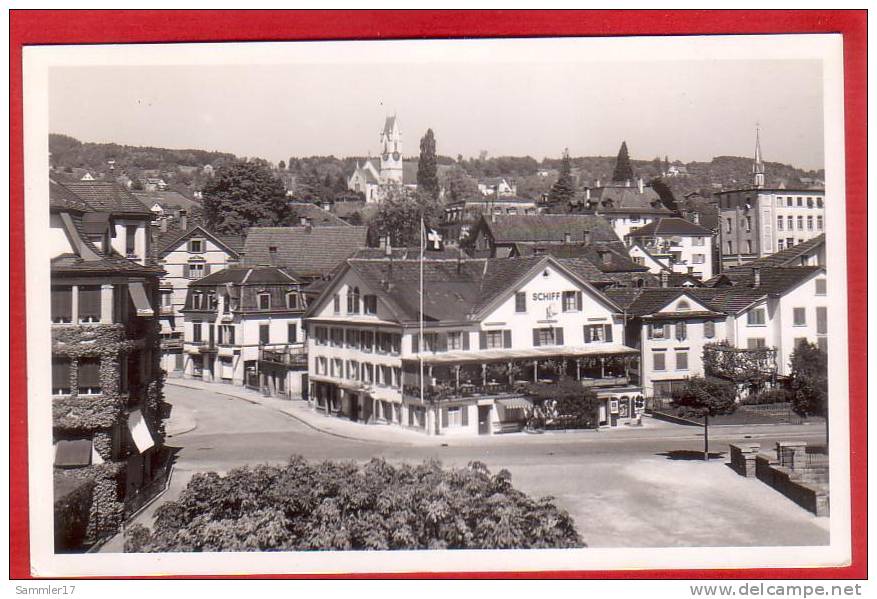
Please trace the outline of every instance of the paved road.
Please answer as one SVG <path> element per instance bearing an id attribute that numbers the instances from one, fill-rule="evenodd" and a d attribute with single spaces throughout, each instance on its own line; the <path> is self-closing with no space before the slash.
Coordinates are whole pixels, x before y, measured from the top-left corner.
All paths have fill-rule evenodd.
<path id="1" fill-rule="evenodd" d="M 482 460 L 493 470 L 507 467 L 516 486 L 533 495 L 552 495 L 573 515 L 586 542 L 591 546 L 626 546 L 807 545 L 828 543 L 827 520 L 816 518 L 758 481 L 737 476 L 719 459 L 707 464 L 697 460 L 670 459 L 681 451 L 702 452 L 702 432 L 696 428 L 669 426 L 644 437 L 628 431 L 556 436 L 556 440 L 541 436 L 536 443 L 523 443 L 521 439 L 489 438 L 481 445 L 443 447 L 438 439 L 435 446 L 415 446 L 345 439 L 327 435 L 273 409 L 210 392 L 167 385 L 166 397 L 180 412 L 189 412 L 197 422 L 197 428 L 166 440 L 168 445 L 180 448 L 172 484 L 165 496 L 147 509 L 137 520 L 149 525 L 153 511 L 162 502 L 176 498 L 193 473 L 213 470 L 223 472 L 245 464 L 285 462 L 294 453 L 310 459 L 343 459 L 366 460 L 378 455 L 392 461 L 436 458 L 448 465 L 461 466 L 472 460 Z M 787 431 L 781 437 L 822 443 L 822 427 L 760 427 L 711 430 L 711 452 L 727 452 L 729 442 L 749 440 L 770 448 L 778 438 L 777 430 Z M 107 545 L 104 550 L 119 551 L 119 541 Z M 704 513 L 712 514 L 709 523 L 704 522 Z"/>

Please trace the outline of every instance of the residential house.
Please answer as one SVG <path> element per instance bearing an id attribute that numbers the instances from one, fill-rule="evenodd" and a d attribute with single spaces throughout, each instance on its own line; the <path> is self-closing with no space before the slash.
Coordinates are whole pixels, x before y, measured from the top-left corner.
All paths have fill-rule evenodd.
<path id="1" fill-rule="evenodd" d="M 486 198 L 482 200 L 461 200 L 449 203 L 445 205 L 439 230 L 445 243 L 453 245 L 458 245 L 466 240 L 471 230 L 475 226 L 482 215 L 507 215 L 511 216 L 522 215 L 535 215 L 542 211 L 535 200 L 513 197 L 502 196 Z"/>
<path id="2" fill-rule="evenodd" d="M 638 246 L 637 251 L 631 255 L 642 260 L 642 265 L 647 262 L 644 254 L 648 254 L 650 271 L 656 273 L 666 268 L 674 272 L 692 275 L 701 280 L 706 280 L 712 277 L 713 251 L 713 238 L 711 230 L 677 217 L 662 217 L 644 226 L 631 231 L 626 239 L 629 246 Z M 656 267 L 655 262 L 662 264 L 660 268 Z"/>
<path id="3" fill-rule="evenodd" d="M 597 243 L 616 243 L 621 245 L 621 241 L 604 217 L 591 214 L 550 214 L 522 215 L 498 215 L 482 216 L 470 235 L 466 247 L 475 257 L 485 257 L 498 258 L 510 256 L 515 247 L 527 245 L 536 246 L 556 243 L 586 245 Z"/>
<path id="4" fill-rule="evenodd" d="M 493 196 L 498 198 L 505 197 L 514 197 L 517 192 L 517 188 L 515 182 L 502 177 L 492 177 L 479 180 L 477 183 L 478 188 L 482 195 L 487 196 Z"/>
<path id="5" fill-rule="evenodd" d="M 281 268 L 232 266 L 193 282 L 189 285 L 185 307 L 181 311 L 184 315 L 184 377 L 251 387 L 274 396 L 288 398 L 300 396 L 307 388 L 302 384 L 306 374 L 305 348 L 302 318 L 306 305 L 302 283 Z"/>
<path id="6" fill-rule="evenodd" d="M 605 218 L 620 239 L 624 239 L 632 230 L 644 226 L 660 218 L 672 217 L 673 213 L 664 205 L 659 195 L 653 188 L 645 186 L 643 180 L 639 179 L 635 185 L 627 183 L 585 188 L 585 197 L 570 208 L 575 211 L 599 215 Z"/>
<path id="7" fill-rule="evenodd" d="M 290 222 L 292 226 L 349 226 L 349 223 L 340 218 L 326 207 L 317 206 L 316 204 L 303 202 L 289 202 L 288 204 L 290 211 Z"/>
<path id="8" fill-rule="evenodd" d="M 55 502 L 85 485 L 92 486 L 90 509 L 87 505 L 76 526 L 56 528 L 56 551 L 78 550 L 116 533 L 124 516 L 129 515 L 153 496 L 165 474 L 166 456 L 163 448 L 165 404 L 163 400 L 156 307 L 161 269 L 119 253 L 113 238 L 119 227 L 104 188 L 81 197 L 68 186 L 50 182 L 50 225 L 48 241 L 51 260 L 51 377 L 30 382 L 51 392 Z M 127 205 L 120 202 L 119 222 L 134 222 Z M 143 242 L 135 246 L 143 251 Z"/>
<path id="9" fill-rule="evenodd" d="M 599 422 L 607 427 L 619 425 L 620 404 L 641 403 L 642 395 L 637 383 L 635 360 L 638 351 L 623 344 L 623 310 L 588 282 L 551 256 L 507 259 L 436 259 L 432 260 L 348 259 L 307 311 L 309 398 L 315 410 L 365 423 L 394 425 L 440 435 L 484 435 L 521 429 L 531 402 L 522 391 L 530 381 L 555 381 L 568 375 L 595 389 L 601 401 Z M 427 293 L 419 294 L 421 266 Z"/>

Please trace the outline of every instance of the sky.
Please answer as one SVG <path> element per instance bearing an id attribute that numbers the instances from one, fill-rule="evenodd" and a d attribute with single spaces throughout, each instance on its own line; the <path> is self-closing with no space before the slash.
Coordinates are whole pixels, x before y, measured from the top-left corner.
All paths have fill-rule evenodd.
<path id="1" fill-rule="evenodd" d="M 574 156 L 616 154 L 622 140 L 627 142 L 632 158 L 646 160 L 667 155 L 671 160 L 702 161 L 721 155 L 752 156 L 756 123 L 760 127 L 764 159 L 808 169 L 823 168 L 822 68 L 817 60 L 698 60 L 671 62 L 586 62 L 473 64 L 464 62 L 404 63 L 298 64 L 52 67 L 49 80 L 49 130 L 85 141 L 215 150 L 276 161 L 311 155 L 359 156 L 379 152 L 379 133 L 386 115 L 396 114 L 402 131 L 405 156 L 417 156 L 420 137 L 432 127 L 440 155 L 473 157 L 484 149 L 491 156 L 559 157 L 565 147 Z"/>

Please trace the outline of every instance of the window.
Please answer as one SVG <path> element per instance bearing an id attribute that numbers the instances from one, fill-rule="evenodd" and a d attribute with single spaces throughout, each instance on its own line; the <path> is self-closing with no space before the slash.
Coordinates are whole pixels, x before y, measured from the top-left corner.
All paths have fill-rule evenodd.
<path id="1" fill-rule="evenodd" d="M 584 325 L 583 329 L 584 339 L 584 343 L 601 342 L 612 342 L 612 324 L 598 324 L 596 325 Z"/>
<path id="2" fill-rule="evenodd" d="M 447 333 L 447 346 L 449 350 L 469 350 L 469 333 L 465 331 L 457 331 Z"/>
<path id="3" fill-rule="evenodd" d="M 817 323 L 816 328 L 817 335 L 823 335 L 827 334 L 827 307 L 817 307 L 816 310 Z"/>
<path id="4" fill-rule="evenodd" d="M 650 323 L 648 326 L 648 339 L 669 339 L 669 325 L 656 323 Z"/>
<path id="5" fill-rule="evenodd" d="M 353 380 L 358 380 L 360 371 L 358 362 L 350 359 L 347 363 L 347 378 Z"/>
<path id="6" fill-rule="evenodd" d="M 806 308 L 802 307 L 793 308 L 793 326 L 806 326 Z"/>
<path id="7" fill-rule="evenodd" d="M 511 330 L 494 330 L 492 331 L 483 331 L 479 333 L 479 345 L 480 349 L 486 349 L 511 348 Z"/>
<path id="8" fill-rule="evenodd" d="M 51 287 L 51 317 L 53 323 L 72 323 L 72 287 Z"/>
<path id="9" fill-rule="evenodd" d="M 99 372 L 99 368 L 100 364 L 98 358 L 87 358 L 79 361 L 78 377 L 78 387 L 80 395 L 93 395 L 101 393 L 101 386 Z"/>
<path id="10" fill-rule="evenodd" d="M 314 330 L 315 343 L 318 345 L 326 345 L 328 341 L 328 335 L 326 327 L 316 327 Z"/>
<path id="11" fill-rule="evenodd" d="M 562 297 L 562 306 L 564 312 L 579 311 L 581 310 L 582 299 L 581 292 L 573 291 L 564 291 Z"/>
<path id="12" fill-rule="evenodd" d="M 228 345 L 235 345 L 235 331 L 236 327 L 233 325 L 224 325 L 220 327 L 220 343 L 222 344 L 224 338 L 224 343 Z"/>
<path id="13" fill-rule="evenodd" d="M 704 246 L 705 244 L 705 238 L 701 237 L 694 237 L 692 240 L 692 245 L 695 246 Z"/>
<path id="14" fill-rule="evenodd" d="M 822 231 L 823 229 L 823 215 L 822 217 L 821 215 L 816 217 L 816 222 L 817 230 Z"/>
<path id="15" fill-rule="evenodd" d="M 783 231 L 784 220 L 782 216 L 777 216 L 777 230 Z"/>
<path id="16" fill-rule="evenodd" d="M 52 358 L 52 395 L 69 395 L 71 391 L 70 384 L 70 360 Z"/>
<path id="17" fill-rule="evenodd" d="M 526 292 L 516 292 L 515 297 L 515 311 L 519 313 L 526 312 Z"/>
<path id="18" fill-rule="evenodd" d="M 373 331 L 362 331 L 360 338 L 361 347 L 362 351 L 369 352 L 369 353 L 373 351 L 375 339 L 375 335 Z"/>
<path id="19" fill-rule="evenodd" d="M 813 208 L 813 198 L 809 198 L 809 196 L 806 201 L 807 207 L 808 208 Z"/>
<path id="20" fill-rule="evenodd" d="M 332 328 L 330 332 L 331 345 L 335 347 L 342 347 L 344 344 L 344 329 L 340 328 Z"/>
<path id="21" fill-rule="evenodd" d="M 343 378 L 344 374 L 343 367 L 343 360 L 339 358 L 334 358 L 331 363 L 332 377 Z"/>
<path id="22" fill-rule="evenodd" d="M 350 314 L 358 314 L 360 311 L 360 293 L 358 287 L 354 287 L 352 288 L 348 288 L 347 297 L 347 312 Z"/>
<path id="23" fill-rule="evenodd" d="M 266 324 L 260 324 L 259 327 L 259 341 L 260 345 L 264 345 L 269 344 L 270 340 L 270 325 Z"/>
<path id="24" fill-rule="evenodd" d="M 653 354 L 653 370 L 658 371 L 662 371 L 666 370 L 666 352 L 662 351 L 654 351 Z"/>
<path id="25" fill-rule="evenodd" d="M 777 196 L 776 201 L 776 206 L 778 207 L 782 207 L 783 205 L 783 197 L 781 196 Z"/>
<path id="26" fill-rule="evenodd" d="M 268 310 L 271 308 L 270 293 L 258 293 L 258 306 L 260 310 Z"/>
<path id="27" fill-rule="evenodd" d="M 533 345 L 537 347 L 551 345 L 563 345 L 563 327 L 545 327 L 543 328 L 537 328 L 533 329 Z"/>
<path id="28" fill-rule="evenodd" d="M 347 347 L 350 348 L 358 349 L 360 344 L 360 331 L 357 329 L 347 329 L 345 333 L 345 342 Z"/>
<path id="29" fill-rule="evenodd" d="M 231 299 L 228 293 L 224 293 L 222 297 L 223 311 L 224 314 L 229 314 L 231 311 Z"/>
<path id="30" fill-rule="evenodd" d="M 804 229 L 803 222 L 803 216 L 798 216 L 797 219 L 797 228 L 799 231 Z"/>
<path id="31" fill-rule="evenodd" d="M 361 368 L 361 380 L 365 383 L 374 383 L 374 367 L 372 364 L 364 363 Z"/>
<path id="32" fill-rule="evenodd" d="M 783 239 L 779 239 L 777 243 L 778 252 L 784 250 L 784 241 Z"/>
<path id="33" fill-rule="evenodd" d="M 747 341 L 747 349 L 762 349 L 766 347 L 766 343 L 764 338 L 749 338 Z"/>
<path id="34" fill-rule="evenodd" d="M 192 337 L 193 343 L 202 343 L 202 322 L 194 322 L 192 330 L 193 334 Z"/>
<path id="35" fill-rule="evenodd" d="M 788 207 L 792 207 L 793 205 L 793 198 L 790 196 L 786 198 L 786 206 Z"/>
<path id="36" fill-rule="evenodd" d="M 377 314 L 377 299 L 376 295 L 363 295 L 363 313 L 367 315 L 373 315 Z"/>
<path id="37" fill-rule="evenodd" d="M 786 241 L 786 249 L 791 248 L 795 245 L 794 240 L 794 238 L 787 238 Z"/>
<path id="38" fill-rule="evenodd" d="M 726 222 L 726 231 L 727 233 L 731 233 L 732 229 L 732 219 L 727 217 Z"/>
<path id="39" fill-rule="evenodd" d="M 747 254 L 751 254 L 752 252 L 752 242 L 751 240 L 747 240 L 746 243 L 746 252 Z"/>
<path id="40" fill-rule="evenodd" d="M 745 231 L 747 232 L 751 232 L 752 228 L 752 220 L 750 216 L 746 216 L 745 219 Z"/>
<path id="41" fill-rule="evenodd" d="M 191 239 L 188 243 L 188 251 L 191 253 L 202 253 L 205 251 L 204 246 L 204 240 L 200 239 Z"/>
<path id="42" fill-rule="evenodd" d="M 191 280 L 196 280 L 208 275 L 208 270 L 205 263 L 202 261 L 190 261 L 188 264 L 184 265 L 184 278 L 187 278 Z"/>
<path id="43" fill-rule="evenodd" d="M 97 285 L 92 285 L 88 286 L 79 286 L 78 291 L 78 317 L 80 323 L 96 323 L 100 321 L 101 309 L 101 287 Z"/>
<path id="44" fill-rule="evenodd" d="M 297 323 L 288 323 L 288 343 L 292 344 L 297 343 Z"/>
<path id="45" fill-rule="evenodd" d="M 288 292 L 286 295 L 286 305 L 287 309 L 295 310 L 298 309 L 298 294 L 295 292 Z"/>
<path id="46" fill-rule="evenodd" d="M 808 215 L 807 218 L 807 230 L 813 230 L 813 224 L 814 226 L 813 220 L 813 216 Z"/>
<path id="47" fill-rule="evenodd" d="M 333 299 L 333 311 L 336 313 L 340 313 L 340 295 L 336 294 Z"/>
<path id="48" fill-rule="evenodd" d="M 327 375 L 327 358 L 321 356 L 317 358 L 315 363 L 316 369 L 316 373 L 320 375 Z"/>
<path id="49" fill-rule="evenodd" d="M 676 366 L 676 370 L 688 370 L 688 350 L 686 349 L 684 350 L 677 350 L 675 353 Z"/>
<path id="50" fill-rule="evenodd" d="M 727 244 L 727 253 L 729 254 L 733 254 L 733 246 L 732 241 L 728 241 Z"/>
<path id="51" fill-rule="evenodd" d="M 756 308 L 747 312 L 747 326 L 761 326 L 765 325 L 765 308 Z"/>
<path id="52" fill-rule="evenodd" d="M 675 336 L 677 340 L 685 340 L 687 337 L 687 327 L 685 321 L 680 321 L 675 324 Z"/>
<path id="53" fill-rule="evenodd" d="M 816 200 L 817 207 L 821 209 L 822 207 L 823 209 L 823 198 L 821 197 L 817 197 Z"/>
<path id="54" fill-rule="evenodd" d="M 715 337 L 715 323 L 711 321 L 705 321 L 703 327 L 704 333 L 704 337 L 710 339 Z"/>
<path id="55" fill-rule="evenodd" d="M 787 229 L 790 231 L 794 229 L 794 217 L 792 216 L 787 216 Z"/>
<path id="56" fill-rule="evenodd" d="M 638 215 L 631 215 L 630 218 L 630 222 L 633 223 L 639 223 L 640 221 L 640 216 Z"/>
<path id="57" fill-rule="evenodd" d="M 705 262 L 705 255 L 703 254 L 693 254 L 692 257 L 692 263 L 695 264 L 704 264 Z"/>
<path id="58" fill-rule="evenodd" d="M 822 278 L 820 279 L 816 279 L 815 282 L 816 295 L 822 296 L 826 296 L 826 279 Z"/>
<path id="59" fill-rule="evenodd" d="M 797 196 L 797 206 L 799 207 L 803 207 L 803 198 L 799 196 L 798 198 Z"/>
<path id="60" fill-rule="evenodd" d="M 456 428 L 468 426 L 467 407 L 457 407 L 453 408 L 447 408 L 442 414 L 442 426 L 448 428 Z"/>
<path id="61" fill-rule="evenodd" d="M 127 225 L 125 228 L 126 233 L 125 244 L 126 252 L 126 256 L 132 257 L 136 255 L 136 237 L 138 226 L 136 225 Z"/>

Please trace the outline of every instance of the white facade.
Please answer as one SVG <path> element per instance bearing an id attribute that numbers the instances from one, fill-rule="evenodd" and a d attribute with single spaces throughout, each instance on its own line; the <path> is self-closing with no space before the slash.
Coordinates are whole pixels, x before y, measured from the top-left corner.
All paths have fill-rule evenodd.
<path id="1" fill-rule="evenodd" d="M 626 214 L 615 212 L 603 215 L 620 239 L 625 239 L 630 232 L 662 218 L 662 215 L 641 214 L 637 213 Z"/>
<path id="2" fill-rule="evenodd" d="M 713 259 L 713 245 L 711 236 L 689 235 L 677 234 L 673 235 L 661 235 L 645 238 L 638 238 L 634 239 L 653 256 L 653 260 L 644 260 L 643 264 L 650 268 L 650 272 L 656 273 L 661 270 L 652 271 L 656 268 L 653 263 L 657 261 L 670 268 L 673 272 L 690 275 L 701 280 L 709 280 L 713 275 L 712 263 Z M 647 258 L 641 250 L 637 254 L 631 249 L 630 256 Z"/>

